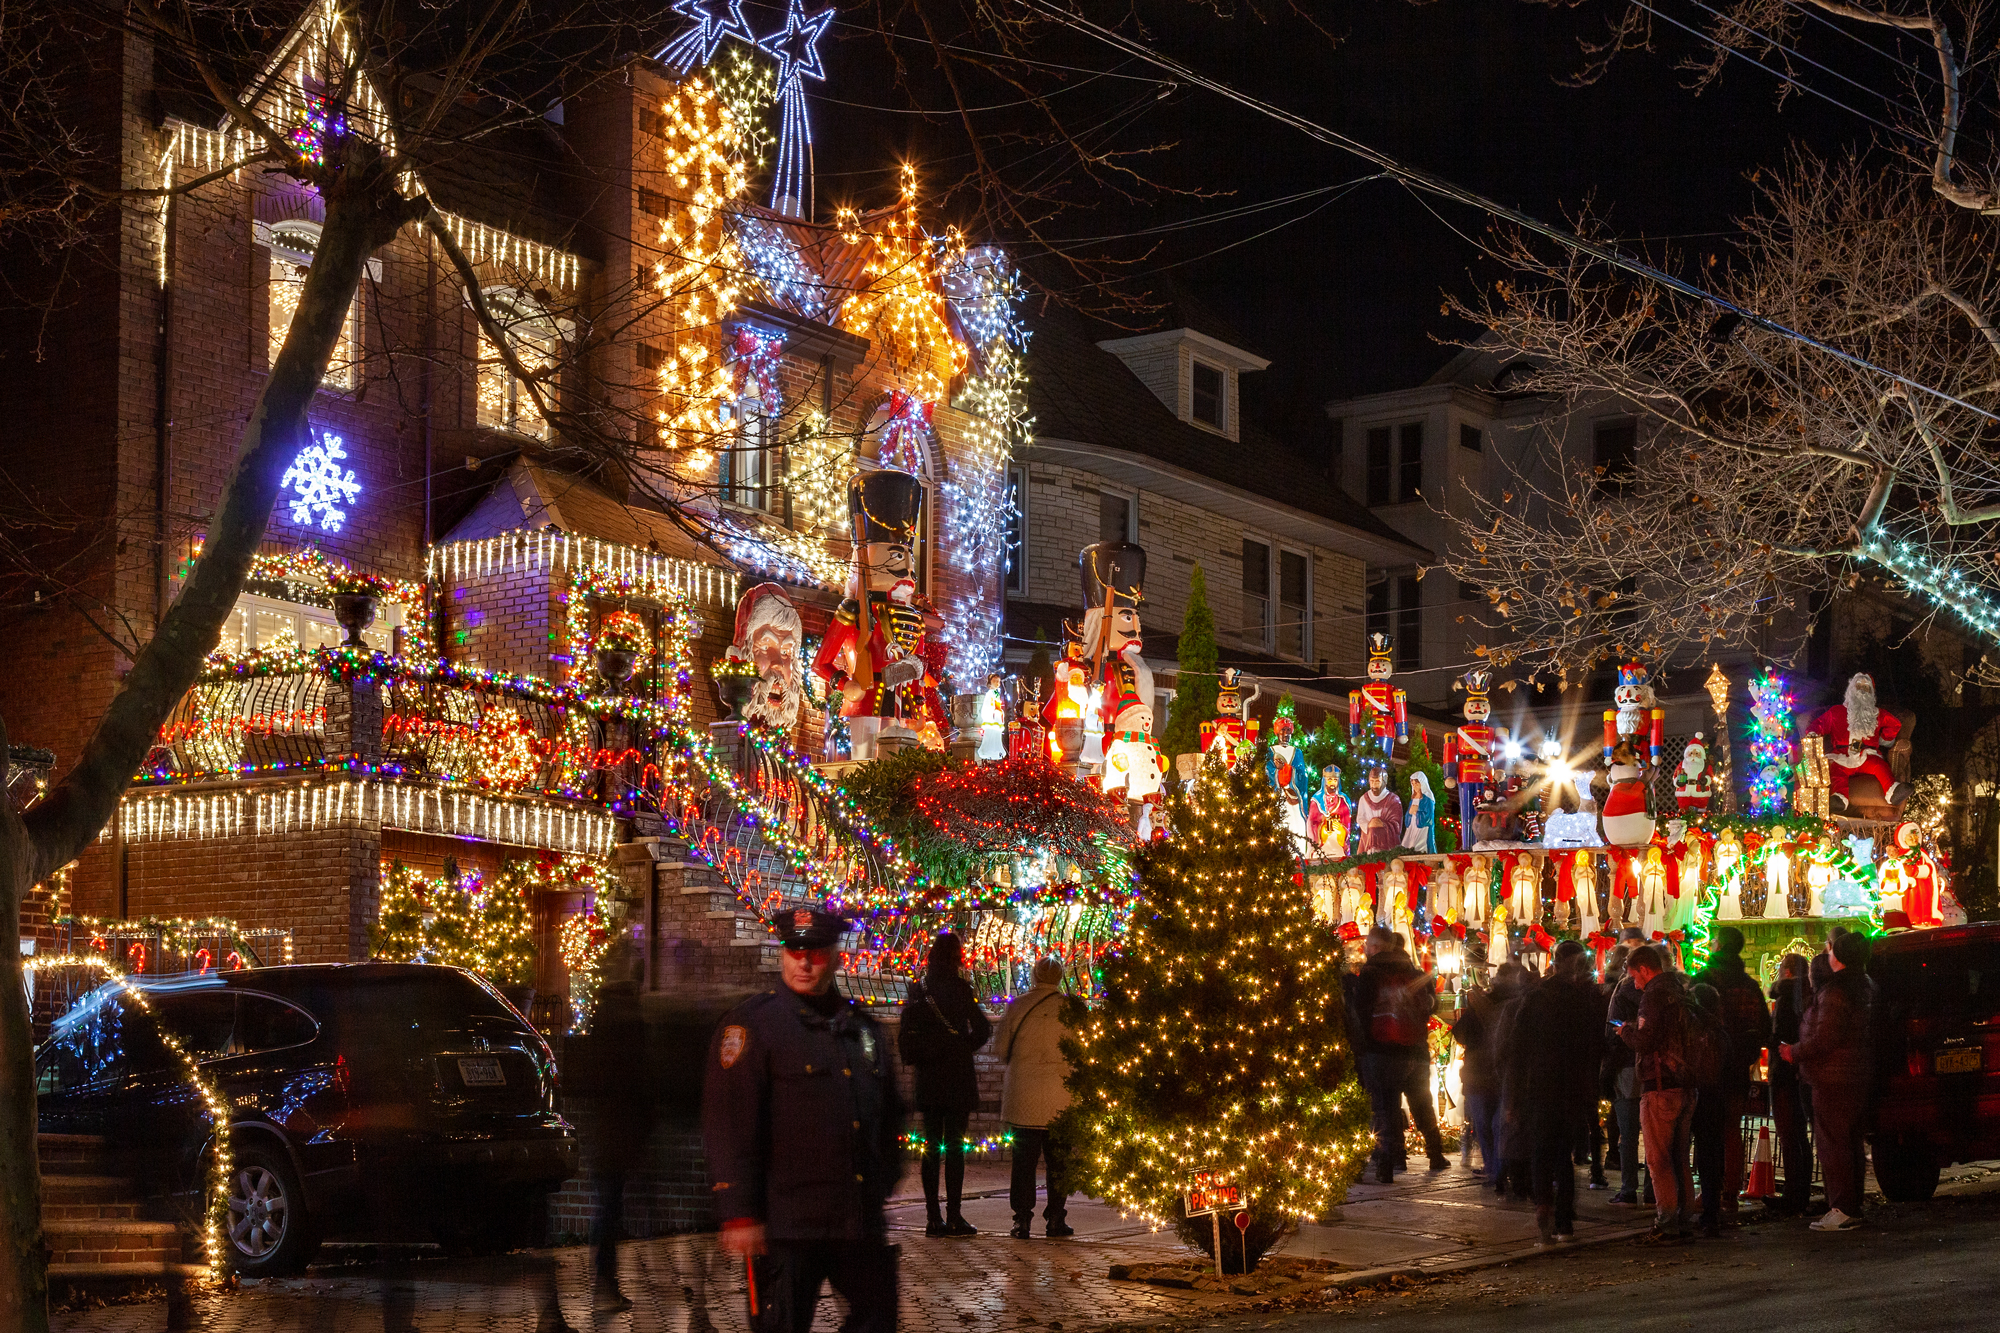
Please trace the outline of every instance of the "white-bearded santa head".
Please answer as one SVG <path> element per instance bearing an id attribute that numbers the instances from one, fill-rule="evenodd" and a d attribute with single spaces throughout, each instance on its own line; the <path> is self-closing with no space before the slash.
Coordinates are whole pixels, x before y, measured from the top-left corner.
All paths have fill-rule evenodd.
<path id="1" fill-rule="evenodd" d="M 745 708 L 745 715 L 761 725 L 788 732 L 798 721 L 801 702 L 799 650 L 803 629 L 800 613 L 777 585 L 767 583 L 749 591 L 739 609 L 737 642 L 730 647 L 729 656 L 754 663 L 759 673 Z"/>
<path id="2" fill-rule="evenodd" d="M 1872 677 L 1864 673 L 1856 673 L 1847 684 L 1844 700 L 1847 713 L 1849 743 L 1858 744 L 1866 742 L 1874 737 L 1879 725 L 1879 711 L 1875 686 Z"/>

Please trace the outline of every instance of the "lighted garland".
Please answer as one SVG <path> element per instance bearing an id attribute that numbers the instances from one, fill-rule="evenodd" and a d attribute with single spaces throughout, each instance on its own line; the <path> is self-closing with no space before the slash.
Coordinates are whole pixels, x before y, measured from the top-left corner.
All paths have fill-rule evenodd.
<path id="1" fill-rule="evenodd" d="M 592 655 L 597 646 L 623 646 L 626 639 L 603 645 L 599 637 L 608 628 L 615 633 L 630 633 L 630 624 L 615 617 L 626 616 L 636 623 L 647 649 L 651 646 L 642 621 L 622 607 L 603 616 L 595 633 L 590 623 L 590 599 L 626 601 L 635 598 L 658 603 L 662 608 L 663 631 L 661 649 L 670 678 L 661 683 L 666 716 L 682 721 L 689 719 L 688 694 L 691 683 L 691 641 L 688 632 L 690 614 L 685 594 L 664 578 L 648 575 L 616 575 L 594 569 L 572 570 L 566 591 L 558 598 L 565 607 L 565 635 L 570 664 L 570 687 L 580 691 L 592 668 Z"/>
<path id="2" fill-rule="evenodd" d="M 288 601 L 312 602 L 315 594 L 366 594 L 401 607 L 404 612 L 403 632 L 406 658 L 433 660 L 436 651 L 430 640 L 425 612 L 426 590 L 424 582 L 362 571 L 321 551 L 315 544 L 254 556 L 245 582 L 286 584 Z M 218 651 L 210 656 L 210 664 L 262 657 L 268 654 L 229 654 Z M 192 557 L 178 569 L 178 577 L 185 579 L 204 544 L 197 539 Z"/>
<path id="3" fill-rule="evenodd" d="M 230 1213 L 229 1181 L 234 1171 L 228 1103 L 203 1076 L 198 1063 L 174 1035 L 156 1023 L 157 1034 L 183 1065 L 186 1078 L 201 1102 L 213 1128 L 209 1203 L 203 1227 L 203 1242 L 210 1278 L 219 1279 L 224 1275 L 228 1253 L 225 1243 Z M 144 991 L 105 958 L 92 954 L 39 956 L 23 960 L 23 970 L 29 974 L 61 967 L 82 967 L 96 969 L 148 1014 L 151 1006 Z"/>
<path id="4" fill-rule="evenodd" d="M 377 921 L 370 929 L 370 956 L 384 961 L 417 962 L 462 967 L 501 985 L 531 985 L 535 974 L 535 951 L 526 895 L 537 882 L 534 861 L 511 861 L 489 885 L 475 872 L 433 877 L 398 861 L 383 864 Z"/>
<path id="5" fill-rule="evenodd" d="M 602 982 L 601 965 L 610 947 L 611 937 L 602 920 L 594 909 L 587 908 L 565 919 L 558 930 L 558 950 L 570 978 L 571 1030 L 580 1032 L 585 1027 L 597 991 Z"/>

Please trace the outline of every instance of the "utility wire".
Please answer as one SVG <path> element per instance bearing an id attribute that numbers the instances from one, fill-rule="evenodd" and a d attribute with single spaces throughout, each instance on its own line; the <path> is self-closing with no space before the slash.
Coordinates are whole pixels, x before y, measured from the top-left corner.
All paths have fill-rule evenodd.
<path id="1" fill-rule="evenodd" d="M 1936 71 L 1912 62 L 1894 51 L 1875 45 L 1852 29 L 1836 22 L 1808 0 L 1784 0 L 1789 4 L 1869 51 L 1934 83 L 1943 84 L 1943 79 Z M 1891 28 L 1892 34 L 1903 35 L 1906 30 Z M 1908 34 L 1914 40 L 1923 40 L 1912 34 Z"/>
<path id="2" fill-rule="evenodd" d="M 1766 331 L 1808 347 L 1931 398 L 1965 410 L 2000 425 L 2000 414 L 1980 407 L 1757 312 L 1601 243 L 1551 225 L 1521 210 L 1503 204 L 1421 168 L 1409 166 L 1389 154 L 1286 109 L 1243 92 L 1048 0 L 1027 0 L 1033 6 L 1075 30 L 1154 65 L 1161 70 L 1290 127 L 1316 141 L 1335 147 L 1382 168 L 1382 172 L 1415 188 L 1482 211 L 1608 265 L 1714 307 Z"/>
<path id="3" fill-rule="evenodd" d="M 1697 7 L 1747 33 L 1790 57 L 1808 64 L 1864 93 L 1879 98 L 1888 106 L 1901 113 L 1910 114 L 1910 110 L 1889 94 L 1840 72 L 1820 62 L 1730 15 L 1714 8 L 1702 0 L 1689 0 Z M 1771 72 L 1804 91 L 1825 97 L 1803 83 L 1772 69 Z M 1742 52 L 1709 39 L 1710 43 L 1718 46 L 1728 54 L 1748 59 Z M 1759 63 L 1760 68 L 1770 68 Z"/>

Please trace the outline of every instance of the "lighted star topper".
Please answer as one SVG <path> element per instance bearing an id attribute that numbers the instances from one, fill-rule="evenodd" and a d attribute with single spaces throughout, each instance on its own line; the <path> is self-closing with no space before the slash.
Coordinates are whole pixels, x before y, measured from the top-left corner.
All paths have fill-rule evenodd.
<path id="1" fill-rule="evenodd" d="M 781 99 L 796 88 L 801 76 L 824 82 L 825 71 L 816 47 L 835 15 L 832 7 L 809 17 L 804 15 L 801 0 L 789 0 L 784 29 L 779 32 L 758 40 L 756 45 L 777 61 L 777 95 Z"/>
<path id="2" fill-rule="evenodd" d="M 776 94 L 780 112 L 780 144 L 772 182 L 771 205 L 777 212 L 804 217 L 811 212 L 809 193 L 812 182 L 812 137 L 802 86 L 804 77 L 823 82 L 826 73 L 816 48 L 835 15 L 831 7 L 809 17 L 804 14 L 801 0 L 789 0 L 784 29 L 758 41 L 757 47 L 777 61 Z"/>
<path id="3" fill-rule="evenodd" d="M 716 14 L 717 0 L 673 0 L 672 11 L 695 24 L 660 51 L 658 58 L 679 73 L 686 73 L 710 62 L 724 39 L 733 37 L 747 44 L 755 45 L 757 40 L 742 12 L 742 0 L 721 0 L 726 13 Z"/>
<path id="4" fill-rule="evenodd" d="M 321 530 L 339 533 L 347 516 L 346 507 L 356 503 L 361 488 L 351 468 L 344 470 L 338 465 L 347 459 L 340 436 L 318 432 L 318 440 L 300 451 L 281 480 L 281 487 L 293 493 L 286 498 L 293 523 L 311 526 L 316 520 Z"/>

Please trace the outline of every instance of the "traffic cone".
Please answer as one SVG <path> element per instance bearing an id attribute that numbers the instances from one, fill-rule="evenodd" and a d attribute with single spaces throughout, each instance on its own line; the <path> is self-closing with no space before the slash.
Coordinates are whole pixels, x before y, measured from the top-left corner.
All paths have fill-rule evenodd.
<path id="1" fill-rule="evenodd" d="M 1776 1195 L 1776 1181 L 1772 1155 L 1770 1132 L 1768 1127 L 1760 1126 L 1752 1155 L 1744 1197 L 1759 1200 L 1769 1199 Z"/>

